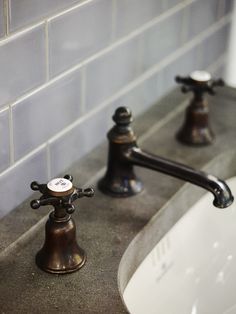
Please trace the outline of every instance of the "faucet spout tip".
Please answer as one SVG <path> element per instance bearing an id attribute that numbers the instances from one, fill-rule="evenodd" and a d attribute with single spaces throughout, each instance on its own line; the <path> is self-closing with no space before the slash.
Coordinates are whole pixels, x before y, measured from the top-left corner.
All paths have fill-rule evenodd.
<path id="1" fill-rule="evenodd" d="M 215 207 L 222 208 L 226 208 L 230 206 L 233 203 L 234 199 L 234 198 L 231 194 L 231 197 L 227 199 L 225 199 L 222 203 L 222 199 L 219 203 L 219 200 L 218 199 L 214 199 L 213 204 Z"/>
<path id="2" fill-rule="evenodd" d="M 216 188 L 214 192 L 215 197 L 213 203 L 213 205 L 219 208 L 225 208 L 229 206 L 233 203 L 234 199 L 234 198 L 231 191 L 229 187 L 224 181 L 220 180 L 219 181 L 219 185 L 217 189 Z"/>

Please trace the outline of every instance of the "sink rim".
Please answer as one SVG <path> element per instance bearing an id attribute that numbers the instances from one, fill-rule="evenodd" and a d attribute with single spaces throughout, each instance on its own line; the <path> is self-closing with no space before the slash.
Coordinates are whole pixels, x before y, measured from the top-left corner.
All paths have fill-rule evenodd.
<path id="1" fill-rule="evenodd" d="M 211 202 L 212 195 L 207 191 L 183 216 L 157 244 L 140 265 L 133 275 L 126 288 L 123 295 L 125 302 L 131 313 L 142 313 L 146 311 L 153 313 L 172 313 L 176 312 L 181 313 L 235 313 L 236 308 L 235 295 L 233 292 L 236 286 L 235 277 L 236 269 L 235 258 L 236 252 L 235 245 L 235 227 L 236 203 L 231 207 L 226 210 L 217 210 Z M 236 174 L 225 182 L 231 187 L 232 192 L 236 194 Z M 169 302 L 170 298 L 173 302 Z"/>

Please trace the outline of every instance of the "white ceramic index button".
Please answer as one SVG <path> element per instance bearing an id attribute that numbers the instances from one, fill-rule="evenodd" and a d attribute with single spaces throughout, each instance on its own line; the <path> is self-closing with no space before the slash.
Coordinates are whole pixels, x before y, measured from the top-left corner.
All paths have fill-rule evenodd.
<path id="1" fill-rule="evenodd" d="M 52 179 L 49 183 L 48 181 L 47 187 L 50 191 L 58 193 L 63 193 L 68 191 L 72 189 L 73 186 L 71 181 L 68 180 L 64 178 L 54 178 L 56 179 Z"/>
<path id="2" fill-rule="evenodd" d="M 202 82 L 206 82 L 210 80 L 211 78 L 211 77 L 210 73 L 209 73 L 205 71 L 195 71 L 190 74 L 190 78 L 196 81 Z"/>

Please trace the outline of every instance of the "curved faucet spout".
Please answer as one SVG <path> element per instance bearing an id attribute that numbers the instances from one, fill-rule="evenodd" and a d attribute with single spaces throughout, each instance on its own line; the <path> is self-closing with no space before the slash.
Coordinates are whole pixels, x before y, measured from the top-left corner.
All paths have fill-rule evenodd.
<path id="1" fill-rule="evenodd" d="M 212 175 L 194 169 L 185 165 L 142 151 L 136 144 L 136 138 L 133 131 L 130 126 L 132 119 L 132 115 L 128 108 L 124 107 L 121 107 L 117 109 L 113 118 L 116 124 L 108 133 L 109 144 L 108 163 L 106 174 L 99 182 L 98 187 L 105 193 L 117 197 L 125 197 L 134 195 L 140 192 L 143 187 L 142 183 L 135 174 L 133 167 L 135 165 L 155 170 L 172 176 L 194 184 L 203 188 L 213 193 L 214 197 L 213 205 L 222 208 L 229 206 L 233 201 L 233 197 L 229 188 L 225 182 Z"/>
<path id="2" fill-rule="evenodd" d="M 156 156 L 147 152 L 143 151 L 139 148 L 134 146 L 128 150 L 125 154 L 126 157 L 132 164 L 151 169 L 180 179 L 194 184 L 203 188 L 209 191 L 214 195 L 214 199 L 213 203 L 215 207 L 223 208 L 227 207 L 232 204 L 234 199 L 232 194 L 227 184 L 223 181 L 212 175 L 206 173 L 202 171 L 195 170 L 195 169 L 180 163 L 178 163 L 162 157 Z"/>

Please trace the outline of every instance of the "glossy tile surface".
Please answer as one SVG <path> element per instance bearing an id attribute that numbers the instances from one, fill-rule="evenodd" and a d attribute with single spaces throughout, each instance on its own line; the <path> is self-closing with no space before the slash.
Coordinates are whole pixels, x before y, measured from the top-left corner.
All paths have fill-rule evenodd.
<path id="1" fill-rule="evenodd" d="M 217 21 L 219 17 L 219 0 L 197 0 L 192 3 L 187 9 L 188 11 L 188 15 L 187 38 L 190 39 L 199 34 L 205 30 Z"/>
<path id="2" fill-rule="evenodd" d="M 170 9 L 179 4 L 183 2 L 182 0 L 164 0 L 164 6 L 165 10 Z"/>
<path id="3" fill-rule="evenodd" d="M 125 35 L 146 23 L 158 16 L 163 12 L 163 1 L 159 0 L 144 0 L 146 1 L 140 0 L 116 0 L 116 17 L 115 15 L 116 23 L 116 31 L 115 31 L 117 38 Z"/>
<path id="4" fill-rule="evenodd" d="M 203 41 L 202 46 L 202 55 L 203 53 L 202 62 L 202 68 L 206 68 L 208 66 L 212 63 L 212 60 L 216 60 L 222 56 L 223 54 L 227 54 L 228 41 L 229 37 L 229 32 L 230 26 L 231 25 L 227 24 L 226 25 L 213 34 L 210 38 L 207 38 Z"/>
<path id="5" fill-rule="evenodd" d="M 88 64 L 86 72 L 86 109 L 88 110 L 93 108 L 116 92 L 134 79 L 138 75 L 139 57 L 139 45 L 140 43 L 139 38 L 134 38 L 134 39 L 116 47 L 111 51 L 97 59 Z"/>
<path id="6" fill-rule="evenodd" d="M 57 73 L 74 65 L 93 54 L 107 45 L 111 41 L 112 25 L 112 1 L 108 0 L 98 0 L 87 3 L 57 18 L 53 19 L 49 22 L 49 28 L 50 64 L 50 71 L 51 77 Z"/>
<path id="7" fill-rule="evenodd" d="M 174 53 L 176 49 L 182 46 L 183 42 L 183 22 L 184 10 L 181 10 L 173 15 L 158 23 L 146 31 L 142 36 L 142 47 L 143 45 L 142 62 L 143 70 L 146 70 L 158 63 L 166 57 L 172 53 Z"/>
<path id="8" fill-rule="evenodd" d="M 0 37 L 1 37 L 3 36 L 5 32 L 4 27 L 4 17 L 3 4 L 3 0 L 0 0 Z"/>
<path id="9" fill-rule="evenodd" d="M 188 51 L 183 55 L 178 58 L 172 62 L 163 70 L 162 83 L 161 89 L 163 93 L 163 94 L 167 93 L 170 89 L 178 86 L 178 85 L 175 81 L 175 77 L 178 75 L 183 76 L 187 76 L 193 71 L 197 69 L 201 70 L 200 66 L 201 60 L 201 46 L 199 45 Z M 179 87 L 180 89 L 180 84 Z"/>
<path id="10" fill-rule="evenodd" d="M 27 32 L 21 33 L 16 36 L 13 36 L 6 40 L 0 41 L 0 70 L 1 74 L 0 79 L 0 106 L 4 105 L 35 87 L 36 87 L 45 82 L 46 78 L 46 69 L 45 46 L 45 38 L 43 25 L 38 26 Z"/>
<path id="11" fill-rule="evenodd" d="M 10 135 L 9 116 L 9 109 L 7 108 L 0 111 L 0 150 L 1 154 L 0 159 L 0 171 L 2 171 L 9 167 L 10 163 Z"/>
<path id="12" fill-rule="evenodd" d="M 81 2 L 83 0 L 24 0 L 9 0 L 10 12 L 10 30 L 13 31 L 30 24 L 35 23 L 41 20 L 46 17 L 50 16 L 50 14 L 55 14 L 59 12 L 64 9 Z"/>
<path id="13" fill-rule="evenodd" d="M 13 123 L 14 148 L 16 160 L 22 157 L 33 149 L 50 139 L 54 135 L 62 130 L 80 117 L 81 111 L 81 103 L 80 99 L 81 95 L 80 87 L 81 79 L 80 72 L 78 71 L 52 84 L 29 97 L 15 104 L 12 109 Z"/>
<path id="14" fill-rule="evenodd" d="M 48 178 L 47 169 L 46 152 L 46 148 L 42 148 L 41 150 L 37 152 L 32 156 L 20 163 L 11 168 L 5 173 L 0 176 L 0 183 L 1 187 L 0 192 L 1 205 L 0 212 L 0 217 L 5 215 L 21 203 L 28 197 L 32 194 L 30 187 L 30 183 L 35 180 L 41 182 L 45 182 Z"/>
<path id="15" fill-rule="evenodd" d="M 144 111 L 145 111 L 149 108 L 156 103 L 156 99 L 160 98 L 161 94 L 161 81 L 162 73 L 158 72 L 151 76 L 141 83 L 136 86 L 113 102 L 113 106 L 114 108 L 118 108 L 120 106 L 127 105 L 132 111 L 134 115 L 135 116 L 140 114 Z"/>
<path id="16" fill-rule="evenodd" d="M 226 14 L 233 13 L 234 3 L 236 1 L 232 0 L 224 0 L 224 14 Z"/>
<path id="17" fill-rule="evenodd" d="M 50 161 L 51 175 L 52 177 L 57 175 L 67 168 L 76 161 L 77 161 L 87 153 L 93 149 L 97 144 L 105 140 L 108 127 L 108 122 L 111 115 L 111 111 L 109 108 L 105 108 L 105 109 L 89 117 L 84 120 L 79 124 L 68 132 L 55 140 L 50 142 Z"/>

